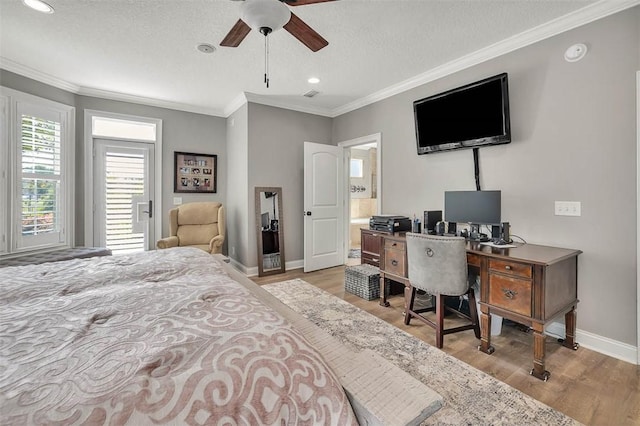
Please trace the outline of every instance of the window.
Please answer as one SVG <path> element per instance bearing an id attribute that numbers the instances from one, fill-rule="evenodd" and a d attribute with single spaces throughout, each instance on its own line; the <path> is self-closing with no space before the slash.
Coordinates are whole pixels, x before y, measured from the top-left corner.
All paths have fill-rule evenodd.
<path id="1" fill-rule="evenodd" d="M 61 246 L 72 246 L 73 202 L 73 147 L 74 135 L 73 118 L 74 108 L 2 87 L 2 96 L 5 112 L 2 117 L 2 127 L 7 130 L 0 133 L 5 151 L 0 158 L 0 167 L 3 171 L 0 193 L 7 201 L 0 209 L 0 230 L 4 244 L 0 248 L 0 252 L 11 253 Z"/>
<path id="2" fill-rule="evenodd" d="M 156 141 L 157 136 L 156 129 L 156 123 L 148 122 L 141 122 L 108 117 L 92 116 L 92 135 L 95 137 L 108 137 L 120 139 L 148 141 Z"/>
<path id="3" fill-rule="evenodd" d="M 61 163 L 60 157 L 61 147 L 60 132 L 62 123 L 24 114 L 20 117 L 21 123 L 21 179 L 22 195 L 21 224 L 21 234 L 25 237 L 59 233 L 61 229 L 60 213 L 61 191 L 60 187 L 61 177 L 60 169 Z"/>
<path id="4" fill-rule="evenodd" d="M 364 163 L 362 159 L 351 159 L 350 164 L 350 177 L 355 178 L 363 178 L 364 174 L 363 173 L 363 167 L 364 169 L 363 163 Z"/>

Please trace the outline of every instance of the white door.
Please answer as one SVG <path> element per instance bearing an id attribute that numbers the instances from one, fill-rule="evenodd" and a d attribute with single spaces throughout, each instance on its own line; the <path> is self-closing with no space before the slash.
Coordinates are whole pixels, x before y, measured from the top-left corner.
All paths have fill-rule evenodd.
<path id="1" fill-rule="evenodd" d="M 154 145 L 150 143 L 124 141 L 120 140 L 94 139 L 94 245 L 110 248 L 113 253 L 128 253 L 152 249 L 155 243 L 153 206 L 154 182 Z"/>
<path id="2" fill-rule="evenodd" d="M 335 146 L 305 142 L 304 149 L 304 273 L 316 270 L 344 264 L 343 190 L 343 148 Z"/>

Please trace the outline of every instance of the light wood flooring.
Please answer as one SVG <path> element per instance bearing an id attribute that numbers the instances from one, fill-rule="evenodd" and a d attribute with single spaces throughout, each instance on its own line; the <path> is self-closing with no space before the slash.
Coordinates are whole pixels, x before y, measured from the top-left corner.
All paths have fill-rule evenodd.
<path id="1" fill-rule="evenodd" d="M 640 425 L 640 367 L 582 347 L 575 351 L 562 347 L 554 338 L 546 337 L 546 367 L 551 373 L 550 381 L 544 382 L 529 375 L 532 363 L 533 339 L 531 334 L 520 330 L 515 324 L 505 325 L 500 336 L 492 336 L 492 344 L 496 349 L 494 354 L 488 355 L 476 350 L 479 343 L 471 330 L 444 336 L 443 351 L 487 373 L 517 389 L 587 425 Z M 344 266 L 304 274 L 301 269 L 288 271 L 284 274 L 262 277 L 251 277 L 259 285 L 300 278 L 402 329 L 432 345 L 436 344 L 434 329 L 415 321 L 408 326 L 403 323 L 403 299 L 400 295 L 390 296 L 391 307 L 385 308 L 380 306 L 377 300 L 367 301 L 344 291 Z"/>

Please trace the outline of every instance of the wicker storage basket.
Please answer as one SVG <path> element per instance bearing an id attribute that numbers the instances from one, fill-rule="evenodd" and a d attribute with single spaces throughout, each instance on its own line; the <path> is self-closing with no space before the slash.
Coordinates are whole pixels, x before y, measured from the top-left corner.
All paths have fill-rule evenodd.
<path id="1" fill-rule="evenodd" d="M 362 265 L 348 266 L 345 269 L 345 291 L 356 295 L 364 299 L 369 300 L 375 299 L 380 297 L 380 287 L 379 283 L 380 277 L 378 268 L 368 264 L 360 264 Z"/>

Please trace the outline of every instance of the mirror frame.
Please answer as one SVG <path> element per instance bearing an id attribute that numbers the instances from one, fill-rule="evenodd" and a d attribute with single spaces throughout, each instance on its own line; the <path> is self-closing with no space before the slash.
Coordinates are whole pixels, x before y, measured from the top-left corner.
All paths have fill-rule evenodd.
<path id="1" fill-rule="evenodd" d="M 282 187 L 255 187 L 255 225 L 257 241 L 258 276 L 264 276 L 284 273 L 286 271 L 285 266 L 285 260 L 283 208 L 282 191 Z M 278 238 L 280 258 L 280 268 L 264 271 L 263 247 L 261 212 L 261 192 L 272 192 L 276 194 L 278 203 L 278 217 L 275 219 L 278 220 Z"/>

